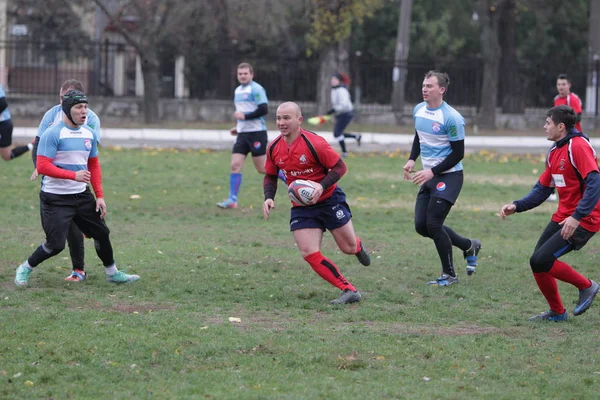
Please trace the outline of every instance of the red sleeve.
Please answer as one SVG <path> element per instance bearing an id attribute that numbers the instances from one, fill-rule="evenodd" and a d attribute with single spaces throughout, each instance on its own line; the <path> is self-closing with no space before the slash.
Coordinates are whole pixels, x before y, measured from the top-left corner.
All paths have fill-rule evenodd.
<path id="1" fill-rule="evenodd" d="M 37 155 L 36 160 L 36 164 L 37 170 L 39 174 L 48 176 L 54 178 L 75 180 L 76 173 L 73 171 L 62 169 L 52 164 L 53 159 L 43 156 Z"/>
<path id="2" fill-rule="evenodd" d="M 553 179 L 551 174 L 548 168 L 546 168 L 541 175 L 539 179 L 540 184 L 547 187 L 554 187 L 553 183 Z"/>
<path id="3" fill-rule="evenodd" d="M 578 171 L 584 180 L 590 172 L 598 172 L 599 170 L 596 157 L 590 143 L 580 137 L 576 137 L 571 140 L 570 155 L 574 166 Z"/>
<path id="4" fill-rule="evenodd" d="M 267 152 L 265 162 L 265 170 L 266 174 L 271 175 L 275 175 L 275 177 L 278 173 L 278 169 L 274 162 L 273 161 L 270 156 L 271 152 L 276 153 L 276 149 L 270 149 L 278 142 L 272 142 L 267 148 Z"/>
<path id="5" fill-rule="evenodd" d="M 97 198 L 103 198 L 102 181 L 102 173 L 99 158 L 97 157 L 93 157 L 88 159 L 88 170 L 90 171 L 91 175 L 90 181 L 95 194 Z"/>
<path id="6" fill-rule="evenodd" d="M 580 98 L 577 95 L 573 94 L 571 96 L 571 100 L 570 105 L 573 109 L 576 114 L 581 114 L 582 112 L 582 106 Z"/>
<path id="7" fill-rule="evenodd" d="M 328 170 L 332 168 L 337 164 L 340 159 L 340 156 L 323 137 L 319 137 L 315 141 L 317 145 L 316 150 L 318 154 L 320 163 Z"/>

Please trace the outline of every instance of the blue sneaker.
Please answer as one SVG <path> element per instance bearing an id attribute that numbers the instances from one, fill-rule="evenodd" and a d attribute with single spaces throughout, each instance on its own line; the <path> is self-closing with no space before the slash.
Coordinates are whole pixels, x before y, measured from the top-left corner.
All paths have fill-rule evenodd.
<path id="1" fill-rule="evenodd" d="M 476 239 L 471 239 L 471 246 L 467 251 L 463 251 L 463 255 L 467 263 L 466 271 L 469 276 L 473 274 L 478 264 L 477 261 L 477 257 L 482 247 L 481 242 Z"/>
<path id="2" fill-rule="evenodd" d="M 594 281 L 590 279 L 591 285 L 590 287 L 579 291 L 579 298 L 578 302 L 575 307 L 573 314 L 576 316 L 583 314 L 591 305 L 599 290 L 599 285 Z"/>
<path id="3" fill-rule="evenodd" d="M 28 283 L 28 279 L 32 271 L 32 269 L 24 266 L 25 262 L 19 266 L 16 270 L 15 280 L 14 281 L 17 286 L 26 286 Z"/>
<path id="4" fill-rule="evenodd" d="M 140 279 L 140 276 L 127 274 L 121 271 L 117 271 L 117 273 L 113 275 L 107 275 L 107 281 L 113 283 L 129 283 L 134 282 Z"/>
<path id="5" fill-rule="evenodd" d="M 440 277 L 434 280 L 428 282 L 428 285 L 437 285 L 438 287 L 442 287 L 449 286 L 455 283 L 458 283 L 458 277 L 456 276 L 451 276 L 447 274 L 443 273 Z"/>
<path id="6" fill-rule="evenodd" d="M 565 309 L 565 313 L 559 314 L 551 310 L 548 311 L 541 314 L 530 317 L 528 320 L 534 322 L 546 321 L 559 322 L 563 322 L 567 320 L 568 318 L 568 313 Z"/>
<path id="7" fill-rule="evenodd" d="M 229 198 L 221 202 L 217 203 L 217 206 L 220 208 L 226 209 L 237 208 L 238 206 L 237 202 Z"/>

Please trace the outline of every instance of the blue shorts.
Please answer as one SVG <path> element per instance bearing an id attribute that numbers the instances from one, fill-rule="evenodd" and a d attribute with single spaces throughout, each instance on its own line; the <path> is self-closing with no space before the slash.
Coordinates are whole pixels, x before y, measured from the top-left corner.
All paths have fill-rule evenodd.
<path id="1" fill-rule="evenodd" d="M 341 227 L 345 225 L 351 220 L 352 216 L 350 209 L 346 201 L 346 197 L 342 189 L 337 186 L 332 196 L 323 201 L 311 206 L 297 206 L 291 208 L 290 227 L 290 231 L 311 228 L 318 228 L 323 231 L 328 230 L 333 230 Z"/>

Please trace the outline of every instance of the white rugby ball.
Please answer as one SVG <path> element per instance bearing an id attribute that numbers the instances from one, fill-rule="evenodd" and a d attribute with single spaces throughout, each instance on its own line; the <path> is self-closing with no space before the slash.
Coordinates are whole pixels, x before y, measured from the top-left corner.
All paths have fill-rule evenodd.
<path id="1" fill-rule="evenodd" d="M 313 184 L 307 180 L 303 180 L 299 179 L 294 181 L 289 185 L 288 190 L 288 194 L 291 201 L 297 204 L 307 206 L 311 200 L 315 189 Z"/>

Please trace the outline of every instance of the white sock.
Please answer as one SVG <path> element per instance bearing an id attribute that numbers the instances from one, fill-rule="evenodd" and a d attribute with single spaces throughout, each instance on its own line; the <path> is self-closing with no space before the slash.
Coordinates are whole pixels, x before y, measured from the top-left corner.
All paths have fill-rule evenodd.
<path id="1" fill-rule="evenodd" d="M 31 270 L 32 268 L 28 262 L 28 260 L 26 260 L 23 264 L 22 262 L 22 266 L 26 268 Z"/>
<path id="2" fill-rule="evenodd" d="M 27 146 L 30 151 L 33 149 L 33 145 L 32 143 L 28 143 Z"/>
<path id="3" fill-rule="evenodd" d="M 112 266 L 106 267 L 105 268 L 106 274 L 110 276 L 115 275 L 118 271 L 115 264 L 110 265 Z"/>

